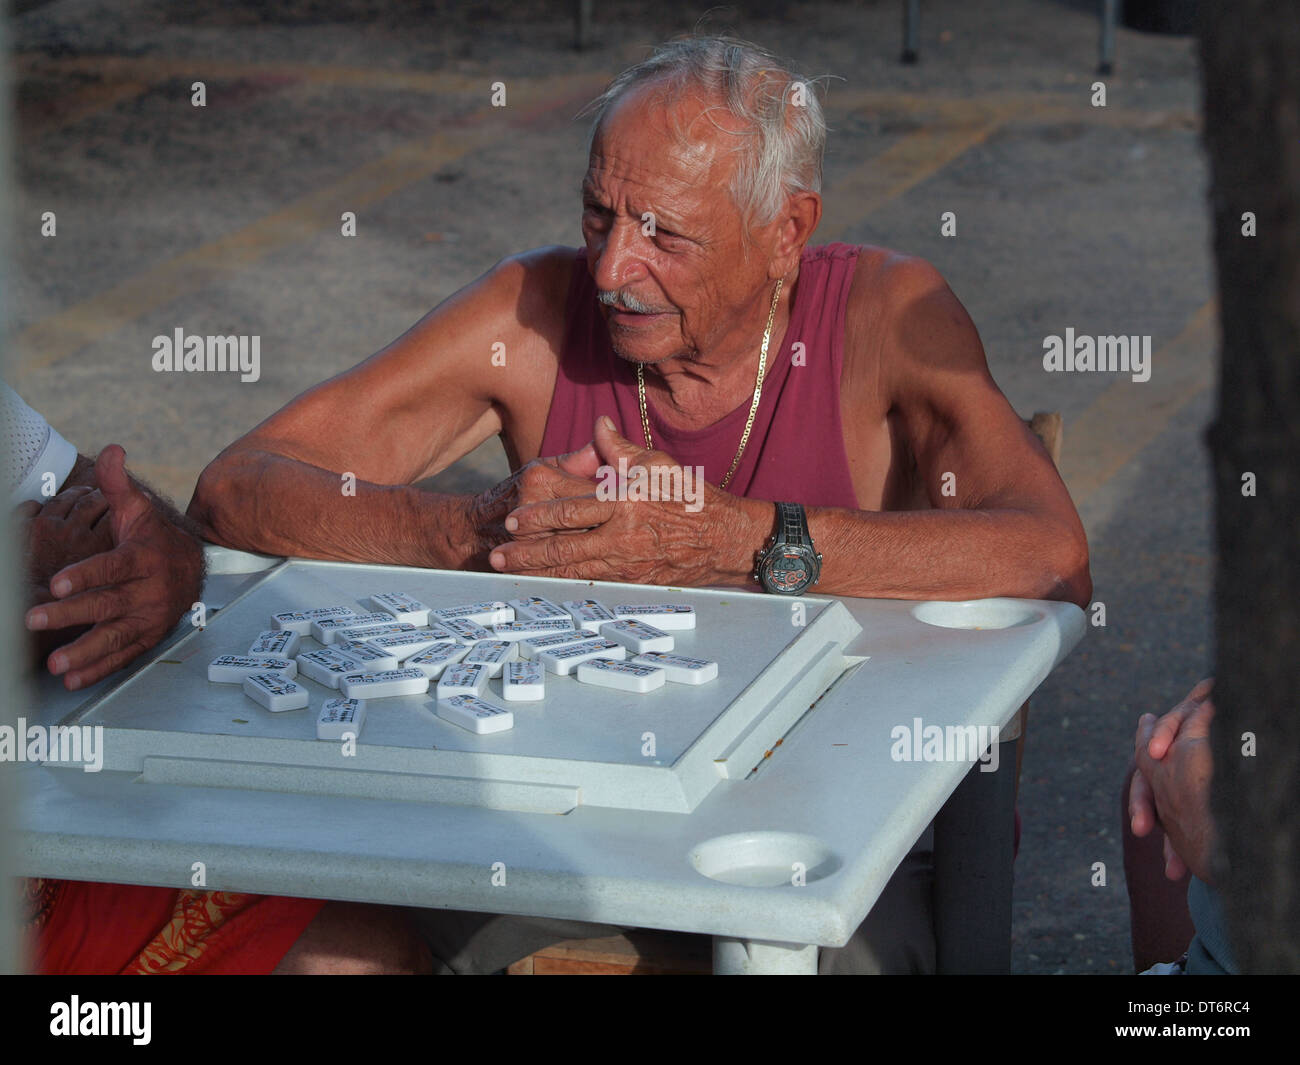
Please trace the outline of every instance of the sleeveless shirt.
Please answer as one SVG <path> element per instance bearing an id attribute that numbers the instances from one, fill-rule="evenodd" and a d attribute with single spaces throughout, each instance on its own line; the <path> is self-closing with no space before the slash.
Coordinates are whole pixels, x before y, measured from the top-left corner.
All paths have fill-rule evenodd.
<path id="1" fill-rule="evenodd" d="M 788 326 L 779 348 L 770 345 L 762 394 L 746 450 L 726 490 L 738 496 L 777 502 L 858 509 L 846 455 L 840 406 L 840 389 L 846 306 L 860 247 L 835 243 L 804 249 Z M 634 364 L 614 354 L 583 249 L 577 250 L 566 303 L 566 332 L 540 454 L 553 455 L 576 451 L 591 440 L 597 417 L 608 414 L 623 437 L 644 447 Z M 685 466 L 702 466 L 706 480 L 715 485 L 724 477 L 734 459 L 752 403 L 752 392 L 741 404 L 707 427 L 690 430 L 673 428 L 659 420 L 648 398 L 648 414 L 654 446 Z"/>

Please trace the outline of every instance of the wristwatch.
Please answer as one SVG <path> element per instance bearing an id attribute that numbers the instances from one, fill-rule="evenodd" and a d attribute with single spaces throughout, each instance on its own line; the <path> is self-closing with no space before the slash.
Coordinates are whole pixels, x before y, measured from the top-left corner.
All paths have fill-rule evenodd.
<path id="1" fill-rule="evenodd" d="M 754 576 L 770 594 L 797 595 L 819 580 L 823 555 L 816 553 L 809 530 L 803 505 L 791 503 L 777 503 L 777 530 L 770 539 L 768 546 L 759 552 Z"/>

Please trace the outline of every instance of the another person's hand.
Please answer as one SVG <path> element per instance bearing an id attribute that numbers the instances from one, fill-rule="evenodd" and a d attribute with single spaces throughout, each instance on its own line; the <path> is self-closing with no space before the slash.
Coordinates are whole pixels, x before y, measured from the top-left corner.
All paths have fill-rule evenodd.
<path id="1" fill-rule="evenodd" d="M 63 568 L 50 579 L 51 602 L 32 607 L 25 616 L 28 630 L 40 631 L 90 625 L 91 629 L 72 642 L 54 651 L 46 661 L 52 674 L 64 676 L 65 686 L 71 691 L 93 684 L 155 645 L 199 596 L 203 559 L 201 545 L 164 516 L 126 474 L 124 450 L 112 444 L 102 451 L 95 466 L 97 483 L 106 505 L 111 548 Z"/>
<path id="2" fill-rule="evenodd" d="M 1135 740 L 1136 770 L 1130 790 L 1129 807 L 1132 829 L 1136 837 L 1146 837 L 1158 824 L 1165 832 L 1166 876 L 1179 880 L 1188 870 L 1208 883 L 1212 883 L 1212 857 L 1215 844 L 1215 833 L 1209 805 L 1209 785 L 1213 769 L 1208 729 L 1215 710 L 1210 696 L 1213 680 L 1204 680 L 1173 709 L 1158 719 L 1153 715 L 1142 715 Z"/>
<path id="3" fill-rule="evenodd" d="M 16 515 L 23 520 L 26 573 L 29 583 L 39 589 L 46 589 L 55 572 L 71 558 L 80 559 L 109 550 L 113 547 L 110 522 L 106 520 L 109 505 L 101 492 L 87 485 L 77 485 L 65 489 L 43 503 L 28 500 L 16 508 Z M 47 594 L 28 601 L 28 605 L 49 598 Z"/>
<path id="4" fill-rule="evenodd" d="M 708 584 L 717 572 L 720 555 L 734 546 L 735 538 L 753 516 L 744 513 L 745 507 L 761 507 L 770 513 L 771 505 L 742 500 L 708 484 L 663 452 L 644 450 L 619 435 L 609 420 L 602 417 L 595 427 L 594 451 L 599 464 L 592 474 L 604 467 L 608 486 L 621 473 L 619 463 L 633 477 L 638 466 L 648 473 L 644 484 L 658 486 L 660 499 L 631 498 L 627 483 L 619 479 L 612 499 L 593 482 L 583 494 L 521 502 L 505 519 L 505 527 L 513 539 L 491 551 L 490 564 L 500 571 L 541 576 L 685 586 Z M 663 498 L 665 486 L 674 486 L 676 498 Z"/>

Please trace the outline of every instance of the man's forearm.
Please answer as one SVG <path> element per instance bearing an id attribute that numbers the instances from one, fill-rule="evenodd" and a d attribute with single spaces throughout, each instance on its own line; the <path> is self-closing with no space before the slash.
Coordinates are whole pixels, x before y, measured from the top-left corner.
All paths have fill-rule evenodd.
<path id="1" fill-rule="evenodd" d="M 821 577 L 807 592 L 873 598 L 958 600 L 1002 596 L 1069 601 L 1086 608 L 1092 593 L 1083 531 L 1034 513 L 1010 509 L 871 512 L 812 507 L 806 509 L 814 547 L 823 557 Z M 719 541 L 718 581 L 746 585 L 757 591 L 761 586 L 752 580 L 755 552 L 766 545 L 775 528 L 774 504 L 742 499 L 743 523 L 728 521 Z"/>
<path id="2" fill-rule="evenodd" d="M 440 568 L 464 568 L 482 563 L 487 553 L 470 518 L 473 497 L 437 495 L 408 486 L 376 485 L 269 452 L 249 449 L 222 454 L 203 471 L 188 511 L 205 539 L 229 547 L 277 555 Z"/>

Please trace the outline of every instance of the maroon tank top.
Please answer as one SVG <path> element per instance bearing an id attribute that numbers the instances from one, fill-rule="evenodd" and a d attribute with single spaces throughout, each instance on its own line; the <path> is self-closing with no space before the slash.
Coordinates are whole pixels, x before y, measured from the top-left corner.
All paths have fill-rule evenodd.
<path id="1" fill-rule="evenodd" d="M 744 455 L 726 490 L 735 495 L 777 502 L 858 509 L 847 460 L 840 408 L 840 387 L 846 305 L 860 248 L 837 243 L 804 249 L 786 335 L 779 350 L 771 349 L 760 403 Z M 584 253 L 580 248 L 574 263 L 566 310 L 567 330 L 541 448 L 542 456 L 576 451 L 591 440 L 596 417 L 609 414 L 622 436 L 644 447 L 634 365 L 613 353 Z M 725 475 L 735 457 L 752 402 L 752 396 L 705 429 L 683 430 L 663 424 L 649 403 L 648 413 L 654 445 L 685 466 L 702 466 L 706 480 L 715 486 Z M 795 365 L 795 343 L 802 343 L 801 365 Z"/>

